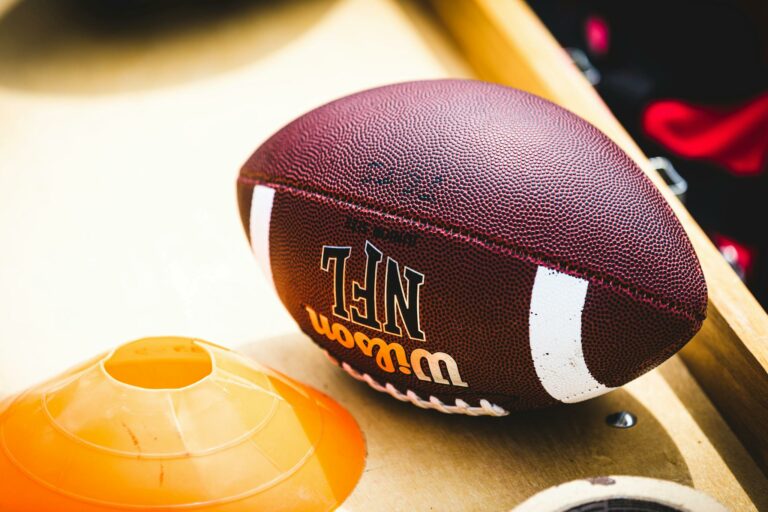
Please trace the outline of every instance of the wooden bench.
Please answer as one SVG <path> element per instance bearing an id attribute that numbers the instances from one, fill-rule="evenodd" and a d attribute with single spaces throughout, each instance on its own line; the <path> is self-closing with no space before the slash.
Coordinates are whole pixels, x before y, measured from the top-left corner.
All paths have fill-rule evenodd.
<path id="1" fill-rule="evenodd" d="M 507 510 L 542 489 L 571 479 L 609 474 L 632 474 L 672 480 L 701 489 L 734 510 L 768 510 L 768 318 L 682 205 L 670 193 L 634 143 L 528 7 L 520 0 L 436 0 L 425 3 L 390 0 L 331 0 L 264 2 L 178 21 L 134 22 L 133 30 L 94 27 L 93 19 L 74 12 L 70 5 L 27 0 L 0 8 L 0 145 L 0 340 L 0 394 L 9 394 L 124 341 L 141 336 L 172 333 L 199 337 L 237 348 L 332 395 L 354 413 L 367 436 L 369 455 L 366 471 L 344 510 Z M 453 417 L 418 410 L 371 391 L 340 372 L 296 328 L 257 271 L 239 224 L 233 184 L 240 164 L 260 142 L 290 119 L 321 103 L 353 91 L 390 82 L 447 76 L 477 77 L 518 87 L 551 99 L 591 121 L 624 148 L 660 188 L 686 228 L 705 269 L 710 294 L 709 317 L 699 335 L 678 356 L 620 390 L 586 403 L 498 419 Z M 637 415 L 638 425 L 627 430 L 610 427 L 604 418 L 621 410 Z"/>

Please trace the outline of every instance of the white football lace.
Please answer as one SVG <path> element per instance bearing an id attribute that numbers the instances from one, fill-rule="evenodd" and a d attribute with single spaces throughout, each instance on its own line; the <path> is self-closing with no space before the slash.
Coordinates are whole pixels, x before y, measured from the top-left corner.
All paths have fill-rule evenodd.
<path id="1" fill-rule="evenodd" d="M 328 359 L 334 364 L 340 367 L 355 379 L 366 383 L 374 390 L 388 394 L 400 401 L 407 402 L 424 409 L 433 409 L 448 414 L 463 414 L 471 416 L 489 416 L 500 417 L 508 415 L 509 411 L 485 399 L 481 399 L 478 406 L 471 406 L 464 401 L 457 398 L 454 405 L 447 404 L 432 395 L 427 401 L 420 397 L 413 390 L 406 390 L 406 394 L 402 393 L 390 383 L 381 384 L 368 374 L 358 372 L 347 363 L 338 361 L 326 351 L 324 351 Z"/>

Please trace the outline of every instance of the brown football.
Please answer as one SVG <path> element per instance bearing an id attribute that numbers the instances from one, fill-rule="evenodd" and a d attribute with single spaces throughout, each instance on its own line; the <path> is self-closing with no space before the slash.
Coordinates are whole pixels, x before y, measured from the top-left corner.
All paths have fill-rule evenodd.
<path id="1" fill-rule="evenodd" d="M 253 248 L 280 298 L 302 329 L 352 376 L 403 401 L 445 412 L 503 415 L 510 411 L 589 399 L 632 380 L 670 357 L 698 331 L 706 315 L 707 293 L 699 263 L 684 230 L 654 185 L 620 148 L 586 121 L 553 103 L 512 88 L 469 80 L 440 80 L 397 84 L 369 90 L 334 101 L 298 118 L 267 140 L 242 167 L 238 182 L 239 209 Z"/>

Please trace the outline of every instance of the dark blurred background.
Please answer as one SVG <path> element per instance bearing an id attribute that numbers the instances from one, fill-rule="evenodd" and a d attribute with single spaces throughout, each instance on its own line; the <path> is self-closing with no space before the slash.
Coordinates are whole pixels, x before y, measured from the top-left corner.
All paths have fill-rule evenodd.
<path id="1" fill-rule="evenodd" d="M 764 0 L 624 0 L 529 0 L 529 4 L 568 51 L 604 100 L 648 156 L 665 157 L 654 162 L 668 171 L 662 173 L 706 232 L 763 305 L 768 310 L 768 46 L 768 2 Z"/>

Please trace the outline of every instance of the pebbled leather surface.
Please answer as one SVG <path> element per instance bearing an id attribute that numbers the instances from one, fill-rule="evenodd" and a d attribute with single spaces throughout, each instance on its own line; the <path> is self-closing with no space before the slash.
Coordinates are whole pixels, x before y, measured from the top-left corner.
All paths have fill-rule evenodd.
<path id="1" fill-rule="evenodd" d="M 237 185 L 241 214 L 246 225 L 250 209 L 250 191 L 255 183 L 276 188 L 270 235 L 272 270 L 278 294 L 304 330 L 335 357 L 396 387 L 451 400 L 458 396 L 470 401 L 482 396 L 514 410 L 553 403 L 536 379 L 528 343 L 528 305 L 537 264 L 590 281 L 583 317 L 584 358 L 597 381 L 616 387 L 648 370 L 674 353 L 698 330 L 706 314 L 706 287 L 698 261 L 682 228 L 669 207 L 640 169 L 610 140 L 584 120 L 550 102 L 518 90 L 476 81 L 442 80 L 398 84 L 362 92 L 322 106 L 292 122 L 264 143 L 244 165 Z M 417 346 L 453 355 L 469 388 L 450 387 L 418 380 L 412 375 L 382 372 L 372 359 L 315 334 L 303 306 L 308 304 L 329 317 L 333 303 L 332 276 L 319 268 L 322 245 L 351 245 L 346 294 L 351 297 L 351 280 L 364 280 L 364 243 L 369 239 L 388 256 L 425 274 L 420 306 L 426 341 L 400 340 L 409 350 Z M 382 228 L 420 235 L 414 247 L 345 229 L 348 216 Z"/>

